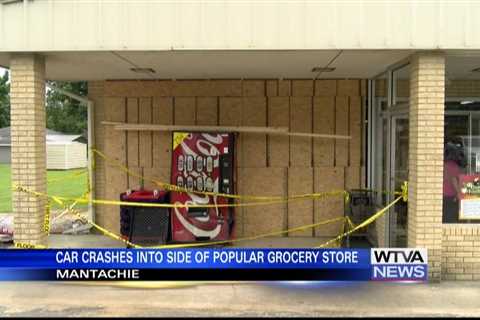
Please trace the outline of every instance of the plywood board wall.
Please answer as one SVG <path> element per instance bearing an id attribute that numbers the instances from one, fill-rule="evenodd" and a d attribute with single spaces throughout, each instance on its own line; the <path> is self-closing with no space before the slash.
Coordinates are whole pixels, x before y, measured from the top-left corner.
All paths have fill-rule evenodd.
<path id="1" fill-rule="evenodd" d="M 104 116 L 102 120 L 136 123 L 203 125 L 287 127 L 293 132 L 352 134 L 352 140 L 340 142 L 333 140 L 275 136 L 237 134 L 236 150 L 237 174 L 237 192 L 241 194 L 282 195 L 326 191 L 336 188 L 349 188 L 363 185 L 364 171 L 361 161 L 361 86 L 359 80 L 302 80 L 253 79 L 249 80 L 107 81 L 104 86 L 105 102 L 104 111 L 97 113 Z M 115 158 L 135 171 L 164 182 L 170 182 L 171 158 L 171 132 L 154 132 L 116 131 L 106 126 L 96 132 L 104 132 L 104 150 L 107 156 Z M 337 201 L 330 200 L 323 203 L 310 201 L 257 208 L 237 208 L 237 236 L 241 236 L 282 229 L 343 214 L 343 200 Z M 114 167 L 105 168 L 105 198 L 115 200 L 127 187 L 137 188 L 141 184 L 138 178 L 129 178 Z M 109 208 L 98 217 L 98 221 L 118 229 L 118 208 Z M 340 231 L 338 226 L 316 228 L 314 235 L 318 237 L 336 235 Z M 290 236 L 311 236 L 312 232 L 305 231 Z M 146 179 L 145 188 L 154 188 L 154 184 Z"/>
<path id="2" fill-rule="evenodd" d="M 295 167 L 288 167 L 288 196 L 291 197 L 295 195 L 305 194 L 309 194 L 313 193 L 313 168 Z M 313 200 L 294 201 L 290 201 L 287 205 L 288 209 L 288 215 L 287 219 L 288 223 L 288 229 L 299 227 L 313 223 Z M 314 234 L 312 228 L 302 230 L 289 233 L 288 236 L 303 236 L 310 237 Z"/>

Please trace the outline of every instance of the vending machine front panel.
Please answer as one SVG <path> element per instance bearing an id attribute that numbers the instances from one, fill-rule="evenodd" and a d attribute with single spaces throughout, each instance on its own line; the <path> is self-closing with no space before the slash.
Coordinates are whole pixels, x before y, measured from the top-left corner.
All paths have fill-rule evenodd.
<path id="1" fill-rule="evenodd" d="M 215 195 L 200 194 L 195 192 L 209 192 L 234 194 L 234 167 L 233 163 L 234 157 L 234 135 L 229 133 L 173 132 L 172 170 L 171 183 L 188 190 L 190 192 L 171 192 L 171 204 L 204 205 L 225 204 L 233 202 L 231 198 L 227 198 Z M 188 242 L 208 240 L 228 240 L 233 236 L 234 212 L 232 207 L 197 208 L 173 207 L 171 212 L 172 234 L 172 242 Z"/>

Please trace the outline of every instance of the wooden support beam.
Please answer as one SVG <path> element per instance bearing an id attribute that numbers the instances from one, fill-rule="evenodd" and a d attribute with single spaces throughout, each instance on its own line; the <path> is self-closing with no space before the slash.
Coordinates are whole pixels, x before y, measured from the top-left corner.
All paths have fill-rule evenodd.
<path id="1" fill-rule="evenodd" d="M 242 126 L 200 126 L 178 125 L 168 125 L 146 124 L 133 124 L 107 121 L 103 121 L 102 125 L 113 125 L 115 130 L 128 131 L 175 131 L 220 132 L 257 133 L 262 134 L 283 135 L 301 137 L 323 138 L 330 139 L 342 139 L 347 140 L 351 139 L 351 136 L 343 135 L 319 134 L 314 133 L 288 132 L 288 127 L 264 127 Z"/>

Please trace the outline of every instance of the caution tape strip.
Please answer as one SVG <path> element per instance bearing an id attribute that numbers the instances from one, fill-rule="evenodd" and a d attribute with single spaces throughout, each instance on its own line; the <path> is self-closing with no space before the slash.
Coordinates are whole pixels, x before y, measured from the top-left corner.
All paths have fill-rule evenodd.
<path id="1" fill-rule="evenodd" d="M 133 171 L 124 165 L 117 161 L 109 158 L 102 152 L 96 149 L 91 149 L 92 153 L 96 154 L 100 157 L 108 164 L 110 164 L 118 168 L 126 173 L 131 176 L 148 181 L 166 190 L 178 192 L 190 193 L 202 195 L 214 196 L 235 199 L 243 199 L 255 201 L 270 201 L 275 200 L 282 201 L 292 199 L 310 199 L 321 198 L 323 193 L 312 193 L 289 196 L 261 196 L 247 195 L 229 194 L 214 192 L 208 192 L 192 190 L 182 188 L 172 184 L 163 182 L 150 178 L 144 176 Z M 349 196 L 348 195 L 347 191 L 342 191 L 345 197 Z"/>

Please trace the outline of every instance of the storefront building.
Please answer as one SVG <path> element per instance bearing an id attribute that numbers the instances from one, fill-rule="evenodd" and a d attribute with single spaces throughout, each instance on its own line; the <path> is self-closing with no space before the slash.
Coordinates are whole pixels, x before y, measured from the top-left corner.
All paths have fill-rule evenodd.
<path id="1" fill-rule="evenodd" d="M 393 201 L 392 193 L 408 180 L 408 203 L 400 203 L 368 228 L 372 245 L 380 247 L 423 247 L 428 249 L 430 279 L 480 280 L 480 220 L 475 220 L 474 201 L 461 201 L 475 186 L 475 174 L 480 173 L 480 126 L 480 33 L 476 32 L 480 4 L 452 2 L 295 2 L 252 2 L 206 1 L 202 2 L 132 1 L 0 1 L 0 65 L 11 69 L 12 182 L 46 193 L 45 154 L 45 117 L 44 96 L 46 80 L 89 81 L 89 142 L 110 158 L 143 175 L 166 181 L 170 179 L 171 137 L 166 132 L 120 131 L 104 122 L 122 122 L 134 124 L 287 127 L 293 132 L 350 135 L 350 140 L 240 134 L 236 145 L 238 194 L 291 195 L 342 189 L 366 188 L 389 191 L 377 200 L 379 208 Z M 238 236 L 247 236 L 304 225 L 344 215 L 344 200 L 333 198 L 275 205 L 263 208 L 244 208 L 237 212 Z M 14 208 L 16 241 L 39 244 L 47 242 L 42 230 L 45 200 L 15 191 Z M 97 159 L 92 176 L 96 199 L 115 199 L 127 188 L 136 188 L 141 182 L 101 159 Z M 110 230 L 119 230 L 118 207 L 96 206 L 94 216 L 95 222 Z M 337 235 L 340 225 L 333 225 L 291 233 L 288 237 L 314 237 L 328 239 Z"/>

